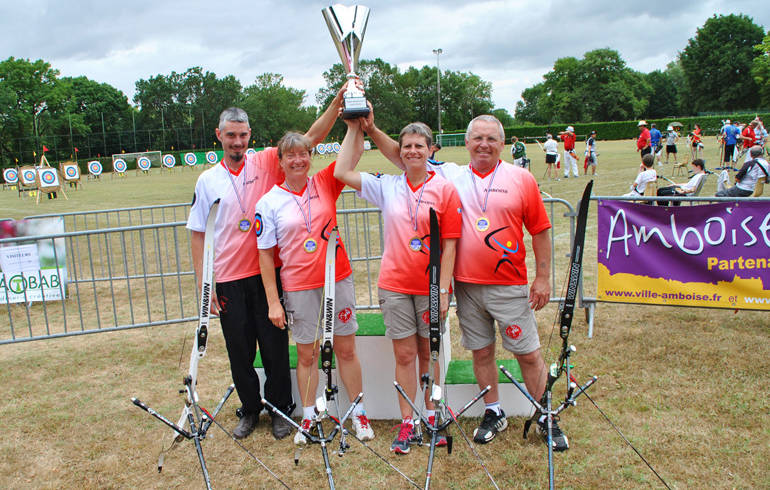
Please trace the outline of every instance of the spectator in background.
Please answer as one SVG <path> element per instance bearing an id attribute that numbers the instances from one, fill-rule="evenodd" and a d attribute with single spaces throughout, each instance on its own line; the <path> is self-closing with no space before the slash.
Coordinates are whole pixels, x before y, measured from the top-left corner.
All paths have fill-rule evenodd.
<path id="1" fill-rule="evenodd" d="M 559 137 L 564 143 L 564 156 L 565 160 L 564 173 L 564 178 L 569 178 L 570 168 L 575 178 L 579 177 L 579 173 L 577 165 L 577 156 L 575 152 L 575 146 L 576 136 L 574 132 L 574 128 L 572 126 L 568 126 L 564 131 L 559 133 Z"/>
<path id="2" fill-rule="evenodd" d="M 585 161 L 584 170 L 587 176 L 589 166 L 591 169 L 592 175 L 596 175 L 597 162 L 596 141 L 596 136 L 597 134 L 595 130 L 591 130 L 589 137 L 586 141 L 585 157 Z"/>
<path id="3" fill-rule="evenodd" d="M 669 125 L 667 128 L 666 145 L 666 164 L 670 163 L 669 162 L 669 157 L 673 152 L 674 158 L 674 164 L 677 164 L 677 148 L 676 143 L 679 139 L 679 135 L 672 126 Z"/>
<path id="4" fill-rule="evenodd" d="M 629 193 L 623 195 L 623 197 L 638 197 L 644 195 L 645 190 L 648 183 L 655 182 L 657 178 L 657 172 L 653 169 L 654 159 L 653 155 L 647 153 L 642 159 L 642 164 L 640 165 L 639 172 L 634 182 L 631 184 Z"/>
<path id="5" fill-rule="evenodd" d="M 745 163 L 752 159 L 749 149 L 755 145 L 756 140 L 756 136 L 755 129 L 759 124 L 758 119 L 753 119 L 742 131 L 738 138 L 742 140 L 743 144 L 743 152 L 741 152 L 746 154 Z"/>
<path id="6" fill-rule="evenodd" d="M 758 145 L 764 149 L 765 144 L 767 140 L 768 133 L 765 128 L 762 121 L 760 117 L 756 117 L 756 120 L 758 123 L 754 130 L 755 132 L 755 144 Z"/>
<path id="7" fill-rule="evenodd" d="M 662 165 L 660 160 L 662 146 L 661 145 L 662 134 L 657 128 L 655 123 L 651 123 L 650 136 L 650 141 L 652 154 L 653 154 L 658 162 L 658 165 Z"/>
<path id="8" fill-rule="evenodd" d="M 701 184 L 702 179 L 706 178 L 705 167 L 705 163 L 703 159 L 696 159 L 690 163 L 691 170 L 693 174 L 692 178 L 685 184 L 676 184 L 669 186 L 660 188 L 656 191 L 658 196 L 685 196 L 689 194 L 694 194 L 698 189 Z M 665 206 L 669 205 L 669 201 L 658 201 L 658 204 Z M 673 206 L 679 206 L 682 201 L 673 201 Z"/>
<path id="9" fill-rule="evenodd" d="M 545 152 L 546 174 L 550 180 L 552 178 L 558 181 L 559 180 L 557 172 L 553 165 L 557 162 L 558 152 L 558 143 L 553 138 L 550 133 L 546 135 L 546 141 L 543 146 L 543 151 Z"/>
<path id="10" fill-rule="evenodd" d="M 526 157 L 526 148 L 523 142 L 519 141 L 519 139 L 515 136 L 511 136 L 511 154 L 513 161 L 514 165 L 524 168 L 529 168 L 529 161 Z"/>
<path id="11" fill-rule="evenodd" d="M 435 159 L 436 153 L 442 149 L 442 146 L 440 142 L 434 142 L 431 146 L 431 154 L 429 158 L 431 160 L 435 162 L 436 161 Z"/>
<path id="12" fill-rule="evenodd" d="M 749 150 L 748 155 L 751 159 L 745 162 L 742 167 L 735 176 L 736 184 L 730 188 L 726 186 L 729 176 L 726 170 L 723 170 L 719 177 L 716 195 L 718 197 L 747 197 L 752 195 L 759 179 L 764 177 L 766 182 L 770 182 L 770 164 L 762 157 L 763 151 L 762 147 L 755 145 Z"/>
<path id="13" fill-rule="evenodd" d="M 692 159 L 699 158 L 702 154 L 704 146 L 702 142 L 701 127 L 696 123 L 692 132 L 691 133 L 691 151 Z"/>
<path id="14" fill-rule="evenodd" d="M 651 139 L 650 132 L 647 128 L 647 122 L 644 120 L 639 120 L 638 127 L 640 131 L 639 136 L 637 140 L 637 151 L 640 152 L 640 156 L 643 161 L 644 156 L 651 153 Z"/>
<path id="15" fill-rule="evenodd" d="M 732 162 L 734 156 L 736 143 L 740 134 L 740 130 L 735 125 L 731 124 L 730 120 L 726 120 L 725 125 L 722 129 L 722 137 L 724 144 L 723 157 L 722 162 Z"/>

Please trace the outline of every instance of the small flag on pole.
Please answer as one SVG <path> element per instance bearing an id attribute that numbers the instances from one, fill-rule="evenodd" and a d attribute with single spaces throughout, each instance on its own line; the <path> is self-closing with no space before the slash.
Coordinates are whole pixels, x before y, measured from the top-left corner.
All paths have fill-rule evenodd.
<path id="1" fill-rule="evenodd" d="M 78 153 L 79 151 L 77 147 L 74 148 L 75 153 Z"/>
<path id="2" fill-rule="evenodd" d="M 43 146 L 43 151 L 44 153 L 50 150 L 44 145 Z"/>

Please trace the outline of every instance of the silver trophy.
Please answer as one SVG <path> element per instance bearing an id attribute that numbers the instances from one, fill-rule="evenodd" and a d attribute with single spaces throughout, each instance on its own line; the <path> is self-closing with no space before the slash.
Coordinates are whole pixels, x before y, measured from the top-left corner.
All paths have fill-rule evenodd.
<path id="1" fill-rule="evenodd" d="M 368 22 L 369 8 L 358 5 L 350 7 L 336 4 L 322 9 L 322 13 L 341 59 L 343 68 L 347 72 L 348 87 L 344 95 L 344 106 L 342 115 L 343 119 L 350 119 L 367 116 L 369 112 L 366 99 L 362 91 L 357 88 L 354 81 L 359 78 L 356 72 L 359 66 L 359 55 Z"/>

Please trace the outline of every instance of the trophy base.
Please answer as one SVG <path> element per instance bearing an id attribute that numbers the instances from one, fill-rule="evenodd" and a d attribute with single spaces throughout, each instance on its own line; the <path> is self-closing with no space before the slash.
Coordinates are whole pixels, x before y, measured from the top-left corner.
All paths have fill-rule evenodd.
<path id="1" fill-rule="evenodd" d="M 363 108 L 356 108 L 346 109 L 348 108 L 343 109 L 342 116 L 343 119 L 354 119 L 368 116 L 370 112 L 369 107 Z"/>

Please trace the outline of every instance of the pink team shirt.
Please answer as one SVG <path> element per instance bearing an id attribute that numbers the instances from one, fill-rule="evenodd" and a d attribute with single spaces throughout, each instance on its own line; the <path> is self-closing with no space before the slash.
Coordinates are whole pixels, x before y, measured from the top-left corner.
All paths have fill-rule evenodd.
<path id="1" fill-rule="evenodd" d="M 457 192 L 451 183 L 431 171 L 426 182 L 415 187 L 409 182 L 405 175 L 376 175 L 361 173 L 361 190 L 358 195 L 378 206 L 382 211 L 384 226 L 384 250 L 381 262 L 378 286 L 383 289 L 406 294 L 427 295 L 429 290 L 428 264 L 431 244 L 429 238 L 429 210 L 432 206 L 437 212 L 442 238 L 460 238 L 462 231 L 462 206 Z M 415 230 L 415 211 L 417 217 Z"/>
<path id="2" fill-rule="evenodd" d="M 336 213 L 336 202 L 345 184 L 333 177 L 336 161 L 310 178 L 307 185 L 298 193 L 293 192 L 286 188 L 284 183 L 275 186 L 257 202 L 255 217 L 259 249 L 269 249 L 275 246 L 279 246 L 279 256 L 283 264 L 281 271 L 282 288 L 286 291 L 300 291 L 318 288 L 324 286 L 325 260 L 329 234 L 337 224 Z M 336 282 L 350 276 L 352 270 L 341 238 L 338 243 L 336 258 Z M 310 233 L 307 229 L 307 218 L 310 218 Z"/>
<path id="3" fill-rule="evenodd" d="M 511 285 L 524 285 L 528 283 L 525 259 L 526 251 L 523 239 L 523 226 L 533 236 L 551 227 L 536 181 L 528 170 L 500 161 L 495 169 L 482 176 L 469 165 L 462 166 L 449 162 L 428 166 L 454 184 L 461 200 L 463 209 L 462 235 L 459 240 L 454 273 L 455 279 L 464 282 L 480 284 Z"/>
<path id="4" fill-rule="evenodd" d="M 253 209 L 259 198 L 275 185 L 284 180 L 284 174 L 280 167 L 276 148 L 269 148 L 254 154 L 246 155 L 244 164 L 238 172 L 232 172 L 223 161 L 202 173 L 197 181 L 194 198 L 187 224 L 188 229 L 199 232 L 204 232 L 210 206 L 217 199 L 221 199 L 215 224 L 215 249 L 214 270 L 217 282 L 228 282 L 260 274 L 254 226 L 247 232 L 241 231 L 238 226 L 243 217 L 254 223 Z"/>

